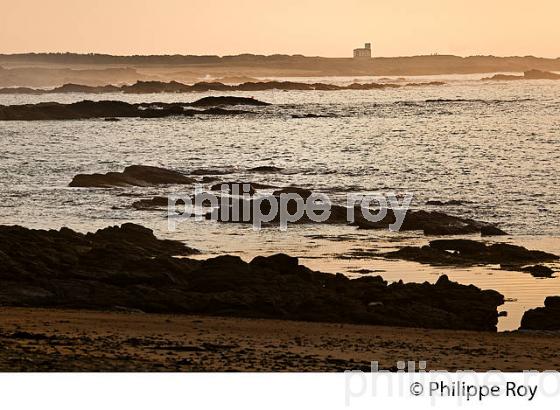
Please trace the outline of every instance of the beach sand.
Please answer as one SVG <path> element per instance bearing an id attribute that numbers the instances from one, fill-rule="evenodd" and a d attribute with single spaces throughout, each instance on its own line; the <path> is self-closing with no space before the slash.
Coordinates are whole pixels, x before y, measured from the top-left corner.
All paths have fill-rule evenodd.
<path id="1" fill-rule="evenodd" d="M 164 315 L 129 312 L 107 312 L 18 308 L 2 307 L 0 313 L 0 371 L 199 371 L 320 371 L 369 370 L 371 361 L 378 361 L 380 368 L 396 370 L 398 361 L 427 361 L 427 370 L 469 370 L 484 371 L 497 369 L 504 371 L 543 370 L 560 370 L 560 335 L 549 333 L 492 333 L 299 322 L 275 320 L 229 318 L 185 315 Z"/>

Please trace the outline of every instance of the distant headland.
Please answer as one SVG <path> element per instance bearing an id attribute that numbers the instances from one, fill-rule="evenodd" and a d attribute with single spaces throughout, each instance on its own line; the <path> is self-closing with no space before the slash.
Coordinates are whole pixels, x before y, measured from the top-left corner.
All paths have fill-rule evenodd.
<path id="1" fill-rule="evenodd" d="M 532 70 L 560 71 L 560 58 L 553 59 L 529 56 L 517 57 L 430 55 L 403 57 L 344 58 L 310 57 L 299 55 L 264 55 L 244 54 L 232 56 L 198 55 L 145 55 L 117 56 L 101 54 L 47 53 L 28 53 L 24 54 L 0 54 L 0 87 L 21 86 L 58 86 L 70 82 L 87 85 L 99 85 L 133 83 L 137 81 L 178 81 L 186 83 L 193 83 L 205 78 L 248 77 L 309 77 L 332 76 L 404 76 L 509 72 L 520 73 Z"/>

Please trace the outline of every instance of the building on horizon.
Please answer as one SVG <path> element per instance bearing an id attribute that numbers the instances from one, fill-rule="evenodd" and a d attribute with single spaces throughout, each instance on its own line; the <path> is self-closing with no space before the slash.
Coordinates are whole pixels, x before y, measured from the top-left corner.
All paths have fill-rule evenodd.
<path id="1" fill-rule="evenodd" d="M 354 58 L 371 58 L 371 43 L 366 43 L 365 45 L 364 43 L 364 48 L 355 48 L 354 51 Z"/>
<path id="2" fill-rule="evenodd" d="M 353 58 L 371 58 L 371 43 L 365 43 L 364 48 L 357 48 L 353 50 Z"/>

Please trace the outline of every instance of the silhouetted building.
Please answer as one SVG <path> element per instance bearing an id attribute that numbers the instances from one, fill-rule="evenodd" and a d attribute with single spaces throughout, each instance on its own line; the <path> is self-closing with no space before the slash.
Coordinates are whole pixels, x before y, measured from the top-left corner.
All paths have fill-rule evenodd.
<path id="1" fill-rule="evenodd" d="M 365 43 L 365 44 L 364 48 L 357 48 L 353 50 L 353 57 L 356 58 L 371 58 L 371 43 Z"/>

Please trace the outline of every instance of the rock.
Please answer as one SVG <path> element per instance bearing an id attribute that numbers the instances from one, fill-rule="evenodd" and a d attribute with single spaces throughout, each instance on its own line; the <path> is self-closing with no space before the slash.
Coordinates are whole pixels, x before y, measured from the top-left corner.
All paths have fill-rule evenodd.
<path id="1" fill-rule="evenodd" d="M 68 186 L 73 187 L 100 187 L 104 188 L 118 186 L 148 186 L 164 184 L 190 184 L 196 181 L 192 178 L 187 177 L 180 172 L 158 167 L 139 165 L 133 165 L 125 168 L 123 172 L 111 172 L 104 174 L 79 174 L 74 177 Z"/>
<path id="2" fill-rule="evenodd" d="M 501 236 L 508 235 L 506 232 L 492 225 L 485 225 L 481 227 L 481 236 Z"/>
<path id="3" fill-rule="evenodd" d="M 554 273 L 554 272 L 551 268 L 541 265 L 533 265 L 531 266 L 527 266 L 520 269 L 521 270 L 525 272 L 531 273 L 534 277 L 541 278 L 551 278 Z"/>
<path id="4" fill-rule="evenodd" d="M 560 74 L 544 71 L 533 69 L 534 70 L 529 70 L 524 72 L 524 78 L 533 80 L 534 79 L 539 79 L 556 80 L 560 79 Z"/>
<path id="5" fill-rule="evenodd" d="M 464 204 L 464 202 L 459 200 L 450 200 L 446 201 L 436 200 L 429 200 L 425 203 L 428 205 L 439 206 L 451 206 L 460 205 Z"/>
<path id="6" fill-rule="evenodd" d="M 281 194 L 296 194 L 298 195 L 305 200 L 306 200 L 314 193 L 310 190 L 305 188 L 293 187 L 287 187 L 280 189 L 273 192 L 274 197 L 275 196 L 279 196 Z"/>
<path id="7" fill-rule="evenodd" d="M 195 107 L 204 107 L 227 106 L 243 105 L 258 106 L 267 106 L 271 104 L 257 100 L 253 98 L 232 96 L 208 96 L 200 99 L 188 105 Z"/>
<path id="8" fill-rule="evenodd" d="M 143 199 L 136 201 L 132 203 L 132 207 L 138 210 L 159 210 L 168 207 L 168 198 L 166 197 L 157 196 L 149 199 Z"/>
<path id="9" fill-rule="evenodd" d="M 545 299 L 544 307 L 539 307 L 526 311 L 523 316 L 521 321 L 520 330 L 539 330 L 556 331 L 560 330 L 560 296 L 550 296 Z"/>
<path id="10" fill-rule="evenodd" d="M 279 172 L 284 169 L 283 168 L 272 166 L 260 166 L 248 169 L 249 172 L 264 173 L 275 173 Z"/>
<path id="11" fill-rule="evenodd" d="M 193 175 L 225 175 L 233 173 L 235 171 L 231 168 L 199 168 L 201 169 L 196 169 L 191 171 L 190 174 Z"/>
<path id="12" fill-rule="evenodd" d="M 223 182 L 216 184 L 212 185 L 210 189 L 213 191 L 221 191 L 224 186 L 227 193 L 231 193 L 234 189 L 240 194 L 238 195 L 243 195 L 244 191 L 244 186 L 248 187 L 247 193 L 250 195 L 254 195 L 258 189 L 262 189 L 273 188 L 272 186 L 265 184 L 246 182 Z"/>
<path id="13" fill-rule="evenodd" d="M 482 242 L 478 242 L 473 240 L 459 239 L 451 239 L 449 240 L 435 240 L 430 242 L 429 246 L 415 247 L 406 246 L 396 251 L 386 253 L 381 256 L 389 258 L 401 259 L 436 265 L 458 265 L 491 264 L 510 265 L 512 269 L 519 270 L 523 264 L 538 262 L 554 261 L 560 258 L 556 255 L 541 251 L 533 250 L 529 250 L 523 247 L 504 243 L 499 243 L 488 245 Z"/>
<path id="14" fill-rule="evenodd" d="M 560 79 L 560 74 L 539 70 L 533 69 L 524 72 L 523 76 L 515 75 L 497 74 L 491 77 L 481 79 L 483 80 L 493 80 L 504 81 L 527 80 L 556 80 Z"/>
<path id="15" fill-rule="evenodd" d="M 327 118 L 334 117 L 334 115 L 328 114 L 320 114 L 308 113 L 306 114 L 292 114 L 291 117 L 295 119 L 318 118 Z"/>
<path id="16" fill-rule="evenodd" d="M 32 230 L 20 227 L 0 226 L 0 305 L 81 309 L 113 309 L 117 306 L 128 311 L 138 310 L 148 313 L 167 313 L 229 316 L 414 327 L 495 331 L 498 318 L 497 308 L 505 301 L 498 292 L 458 284 L 443 276 L 435 283 L 387 283 L 380 277 L 369 276 L 351 280 L 343 275 L 313 271 L 299 264 L 298 259 L 287 255 L 258 256 L 248 263 L 235 256 L 225 255 L 201 261 L 173 255 L 188 255 L 196 251 L 179 242 L 156 239 L 151 230 L 132 224 L 124 224 L 84 235 L 65 228 L 55 231 Z"/>
<path id="17" fill-rule="evenodd" d="M 472 219 L 458 217 L 435 211 L 412 210 L 407 212 L 401 230 L 404 231 L 414 231 L 416 230 L 423 231 L 425 235 L 437 236 L 444 235 L 457 235 L 477 233 L 481 232 L 482 227 L 489 225 Z M 371 222 L 358 217 L 355 223 L 360 229 L 388 229 L 390 224 L 394 223 L 396 219 L 392 210 L 388 210 L 387 215 L 383 220 L 376 222 Z"/>
<path id="18" fill-rule="evenodd" d="M 545 299 L 545 307 L 551 309 L 560 309 L 560 296 L 550 296 Z"/>
<path id="19" fill-rule="evenodd" d="M 427 235 L 454 235 L 480 233 L 483 227 L 492 226 L 482 222 L 453 216 L 438 212 L 419 211 L 408 211 L 401 227 L 401 231 L 422 230 Z M 330 204 L 330 216 L 323 224 L 348 224 L 356 226 L 360 229 L 389 229 L 390 225 L 394 223 L 396 219 L 392 210 L 388 210 L 386 217 L 379 221 L 372 222 L 363 217 L 361 210 L 357 205 L 354 209 L 355 222 L 348 222 L 348 207 L 340 205 Z M 261 202 L 260 209 L 263 214 L 268 214 L 270 210 L 269 200 L 274 200 L 278 202 L 278 198 L 281 193 L 294 193 L 299 195 L 306 201 L 313 192 L 309 189 L 294 187 L 286 187 L 273 192 L 273 197 Z M 250 195 L 254 195 L 258 189 L 272 188 L 268 185 L 251 183 Z M 295 214 L 297 209 L 295 201 L 289 201 L 287 205 L 289 214 Z M 308 218 L 307 213 L 295 223 L 306 224 L 316 223 Z M 233 183 L 226 183 L 228 192 L 231 192 L 231 186 L 242 184 L 240 181 Z M 215 184 L 210 188 L 215 191 L 221 190 L 221 184 Z M 275 224 L 279 223 L 279 218 L 275 218 L 268 224 Z M 224 219 L 217 219 L 224 222 L 236 222 Z M 246 223 L 252 223 L 252 217 Z M 248 208 L 254 208 L 251 203 Z M 225 213 L 227 209 L 220 212 Z M 242 192 L 240 187 L 238 192 Z"/>
<path id="20" fill-rule="evenodd" d="M 472 240 L 462 239 L 452 239 L 450 240 L 434 240 L 429 243 L 432 248 L 445 251 L 452 251 L 457 252 L 461 254 L 466 254 L 470 255 L 485 252 L 487 247 L 484 243 Z"/>
<path id="21" fill-rule="evenodd" d="M 138 81 L 134 84 L 118 86 L 109 85 L 101 86 L 93 86 L 74 84 L 65 84 L 60 87 L 48 89 L 17 87 L 0 88 L 0 94 L 35 94 L 66 93 L 112 93 L 121 92 L 126 94 L 179 93 L 205 92 L 256 91 L 276 90 L 291 91 L 311 91 L 315 90 L 326 91 L 349 90 L 368 90 L 420 86 L 430 86 L 443 85 L 443 82 L 430 82 L 401 84 L 383 83 L 353 83 L 346 86 L 323 83 L 309 83 L 289 81 L 247 81 L 232 85 L 217 80 L 212 82 L 199 82 L 192 85 L 188 85 L 175 81 L 166 82 L 160 81 Z"/>
<path id="22" fill-rule="evenodd" d="M 250 113 L 249 111 L 239 110 L 227 110 L 217 107 L 209 108 L 205 110 L 187 109 L 191 103 L 165 103 L 159 102 L 134 104 L 121 101 L 93 101 L 85 100 L 78 102 L 66 104 L 54 102 L 19 105 L 0 106 L 0 120 L 4 121 L 13 120 L 72 120 L 76 119 L 137 117 L 142 118 L 159 118 L 175 116 L 216 115 L 234 115 Z"/>

